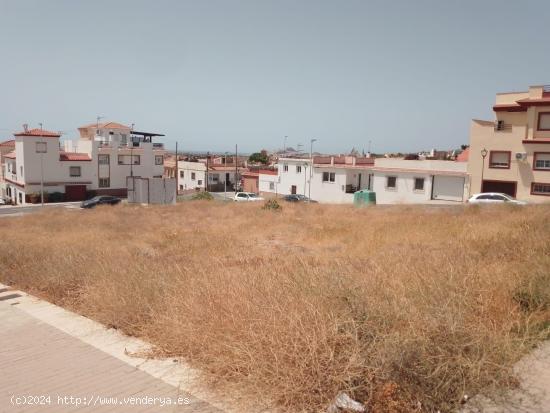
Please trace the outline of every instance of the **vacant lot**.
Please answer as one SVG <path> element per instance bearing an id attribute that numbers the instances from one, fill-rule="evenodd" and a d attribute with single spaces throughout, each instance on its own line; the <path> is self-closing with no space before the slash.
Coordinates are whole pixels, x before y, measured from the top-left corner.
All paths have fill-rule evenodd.
<path id="1" fill-rule="evenodd" d="M 319 411 L 342 390 L 379 412 L 450 410 L 466 394 L 513 385 L 510 366 L 550 332 L 550 207 L 437 209 L 410 207 L 362 209 L 316 205 L 285 205 L 282 212 L 263 211 L 260 205 L 239 205 L 197 201 L 170 207 L 118 207 L 84 211 L 53 211 L 2 221 L 0 281 L 10 283 L 156 344 L 160 353 L 182 357 L 205 372 L 205 378 L 220 387 L 236 385 L 289 411 Z"/>

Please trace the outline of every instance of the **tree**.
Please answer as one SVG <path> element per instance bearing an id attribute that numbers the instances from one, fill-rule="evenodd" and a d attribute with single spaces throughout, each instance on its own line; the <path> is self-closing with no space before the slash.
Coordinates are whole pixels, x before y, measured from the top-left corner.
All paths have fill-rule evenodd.
<path id="1" fill-rule="evenodd" d="M 265 165 L 269 163 L 269 158 L 266 152 L 262 150 L 261 154 L 260 152 L 254 153 L 250 155 L 249 160 L 250 162 L 261 163 Z"/>

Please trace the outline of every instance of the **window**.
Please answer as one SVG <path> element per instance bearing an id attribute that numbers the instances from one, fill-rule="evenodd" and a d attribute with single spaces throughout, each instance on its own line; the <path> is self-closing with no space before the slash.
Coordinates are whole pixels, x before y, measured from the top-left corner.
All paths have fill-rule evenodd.
<path id="1" fill-rule="evenodd" d="M 333 172 L 323 172 L 323 176 L 322 181 L 325 182 L 335 182 L 335 173 Z"/>
<path id="2" fill-rule="evenodd" d="M 183 185 L 179 185 L 179 189 L 182 190 L 184 189 L 184 186 Z"/>
<path id="3" fill-rule="evenodd" d="M 80 177 L 81 175 L 81 167 L 79 166 L 70 166 L 70 176 L 73 177 Z"/>
<path id="4" fill-rule="evenodd" d="M 118 155 L 118 164 L 121 165 L 130 165 L 130 163 L 133 158 L 133 165 L 140 165 L 140 155 Z"/>
<path id="5" fill-rule="evenodd" d="M 182 170 L 181 169 L 179 174 L 180 178 L 184 178 L 184 171 Z"/>
<path id="6" fill-rule="evenodd" d="M 195 172 L 192 172 L 191 175 L 191 180 L 195 180 Z"/>
<path id="7" fill-rule="evenodd" d="M 161 155 L 155 155 L 155 165 L 163 165 L 163 156 Z"/>
<path id="8" fill-rule="evenodd" d="M 395 176 L 387 176 L 386 181 L 386 188 L 389 189 L 396 189 L 396 185 L 397 177 Z"/>
<path id="9" fill-rule="evenodd" d="M 20 176 L 23 177 L 23 168 L 24 167 L 20 166 Z"/>
<path id="10" fill-rule="evenodd" d="M 414 190 L 417 191 L 424 191 L 424 185 L 425 179 L 423 178 L 415 178 L 414 183 Z"/>
<path id="11" fill-rule="evenodd" d="M 238 196 L 236 197 L 241 198 L 248 198 L 247 194 L 241 193 L 240 193 L 236 195 Z"/>
<path id="12" fill-rule="evenodd" d="M 36 153 L 47 153 L 47 143 L 45 142 L 36 142 Z"/>
<path id="13" fill-rule="evenodd" d="M 550 152 L 538 152 L 540 153 L 535 152 L 534 155 L 534 169 L 537 170 L 550 170 Z"/>
<path id="14" fill-rule="evenodd" d="M 301 173 L 302 168 L 301 165 L 296 165 L 296 173 Z"/>
<path id="15" fill-rule="evenodd" d="M 275 183 L 273 182 L 269 182 L 269 188 L 270 190 L 274 190 L 275 188 Z"/>
<path id="16" fill-rule="evenodd" d="M 491 151 L 489 159 L 489 168 L 503 168 L 507 169 L 510 168 L 511 152 L 509 151 Z"/>
<path id="17" fill-rule="evenodd" d="M 212 179 L 212 180 L 214 183 L 218 183 L 219 181 L 219 174 L 213 174 L 211 175 Z"/>
<path id="18" fill-rule="evenodd" d="M 531 194 L 534 195 L 541 195 L 550 196 L 550 183 L 532 183 Z"/>
<path id="19" fill-rule="evenodd" d="M 202 180 L 198 180 L 198 185 L 201 186 L 202 184 Z"/>
<path id="20" fill-rule="evenodd" d="M 101 188 L 106 188 L 110 187 L 110 179 L 108 178 L 99 178 L 99 185 L 97 185 Z"/>
<path id="21" fill-rule="evenodd" d="M 540 112 L 538 116 L 538 128 L 536 128 L 540 131 L 550 131 L 550 112 Z"/>
<path id="22" fill-rule="evenodd" d="M 99 154 L 98 157 L 98 164 L 103 165 L 107 165 L 110 163 L 110 159 L 109 155 L 105 154 Z"/>
<path id="23" fill-rule="evenodd" d="M 288 164 L 284 164 L 283 166 L 283 170 L 284 172 L 288 172 Z"/>

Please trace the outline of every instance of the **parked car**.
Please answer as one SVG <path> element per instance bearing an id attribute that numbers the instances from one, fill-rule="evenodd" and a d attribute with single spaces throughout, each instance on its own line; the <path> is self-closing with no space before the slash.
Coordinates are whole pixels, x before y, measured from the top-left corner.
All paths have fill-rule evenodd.
<path id="1" fill-rule="evenodd" d="M 113 196 L 97 196 L 82 202 L 81 204 L 81 208 L 92 208 L 98 205 L 115 205 L 121 202 L 121 199 Z"/>
<path id="2" fill-rule="evenodd" d="M 265 199 L 261 197 L 254 193 L 246 192 L 239 192 L 237 193 L 236 193 L 233 199 L 238 202 L 249 202 L 262 201 Z"/>
<path id="3" fill-rule="evenodd" d="M 506 194 L 502 193 L 478 193 L 480 194 L 475 194 L 468 199 L 468 202 L 472 204 L 495 204 L 506 203 L 518 205 L 524 205 L 528 204 L 524 201 L 518 200 Z"/>
<path id="4" fill-rule="evenodd" d="M 284 200 L 288 202 L 297 202 L 312 203 L 316 203 L 318 202 L 309 198 L 304 195 L 296 194 L 291 194 L 283 197 Z"/>
<path id="5" fill-rule="evenodd" d="M 5 205 L 7 204 L 6 200 L 4 198 L 0 197 L 0 206 Z"/>

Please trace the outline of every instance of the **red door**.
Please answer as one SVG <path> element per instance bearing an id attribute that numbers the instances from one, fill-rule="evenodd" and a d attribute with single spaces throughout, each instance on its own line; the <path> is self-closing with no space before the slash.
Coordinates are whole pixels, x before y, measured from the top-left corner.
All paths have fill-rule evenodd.
<path id="1" fill-rule="evenodd" d="M 81 201 L 86 199 L 86 185 L 69 185 L 65 186 L 65 199 L 67 202 L 74 201 Z"/>

